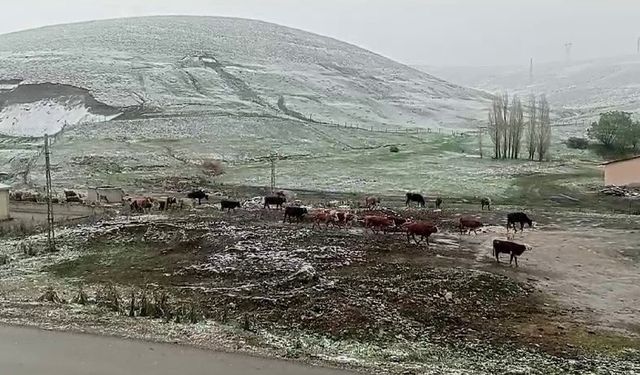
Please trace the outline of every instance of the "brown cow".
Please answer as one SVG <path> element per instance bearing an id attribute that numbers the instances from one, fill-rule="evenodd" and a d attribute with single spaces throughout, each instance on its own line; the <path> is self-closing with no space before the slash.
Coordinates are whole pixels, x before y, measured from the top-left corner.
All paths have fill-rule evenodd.
<path id="1" fill-rule="evenodd" d="M 423 239 L 426 239 L 427 244 L 429 247 L 429 239 L 430 235 L 438 232 L 436 225 L 430 222 L 417 222 L 410 222 L 405 225 L 407 233 L 407 240 L 409 244 L 412 238 L 416 243 L 416 244 L 420 244 Z M 415 237 L 416 235 L 421 237 L 418 242 Z"/>
<path id="2" fill-rule="evenodd" d="M 477 235 L 477 229 L 482 227 L 483 223 L 480 221 L 474 218 L 470 217 L 461 217 L 459 223 L 459 227 L 461 235 L 465 230 L 469 235 L 473 230 L 476 235 Z"/>
<path id="3" fill-rule="evenodd" d="M 312 212 L 311 216 L 313 223 L 312 229 L 315 229 L 316 226 L 320 227 L 323 222 L 325 225 L 327 229 L 330 224 L 331 224 L 333 220 L 333 216 L 329 210 L 318 210 Z"/>
<path id="4" fill-rule="evenodd" d="M 132 199 L 131 203 L 130 204 L 131 211 L 142 213 L 150 211 L 153 206 L 153 199 L 149 197 L 143 197 L 145 198 L 140 198 Z"/>
<path id="5" fill-rule="evenodd" d="M 375 235 L 380 231 L 385 233 L 394 226 L 394 222 L 386 217 L 380 216 L 364 216 L 364 224 L 365 228 L 370 228 Z"/>
<path id="6" fill-rule="evenodd" d="M 333 217 L 333 221 L 332 222 L 333 224 L 338 226 L 339 227 L 345 227 L 349 226 L 356 220 L 356 216 L 352 213 L 347 211 L 332 211 L 331 213 Z"/>

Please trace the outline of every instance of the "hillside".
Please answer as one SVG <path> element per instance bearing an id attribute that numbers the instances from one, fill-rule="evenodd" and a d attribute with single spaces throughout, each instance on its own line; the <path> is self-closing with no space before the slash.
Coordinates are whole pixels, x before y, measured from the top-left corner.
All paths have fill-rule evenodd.
<path id="1" fill-rule="evenodd" d="M 531 92 L 546 93 L 556 109 L 556 115 L 565 119 L 588 120 L 607 110 L 622 110 L 636 112 L 640 109 L 640 55 L 618 57 L 566 63 L 554 63 L 538 64 L 534 66 L 533 80 L 529 80 L 529 66 L 507 67 L 418 67 L 456 83 L 493 92 L 504 90 L 526 94 Z"/>
<path id="2" fill-rule="evenodd" d="M 40 135 L 44 130 L 54 134 L 65 124 L 107 120 L 122 112 L 127 118 L 179 116 L 205 114 L 216 115 L 276 116 L 358 126 L 365 128 L 414 127 L 471 127 L 473 120 L 482 119 L 488 94 L 455 85 L 352 45 L 310 33 L 259 21 L 229 18 L 172 16 L 107 20 L 46 27 L 0 36 L 0 133 L 19 136 Z M 35 127 L 28 125 L 35 119 L 47 119 L 48 124 Z M 39 91 L 40 84 L 56 84 L 56 90 Z M 25 85 L 32 85 L 29 90 L 15 91 Z"/>

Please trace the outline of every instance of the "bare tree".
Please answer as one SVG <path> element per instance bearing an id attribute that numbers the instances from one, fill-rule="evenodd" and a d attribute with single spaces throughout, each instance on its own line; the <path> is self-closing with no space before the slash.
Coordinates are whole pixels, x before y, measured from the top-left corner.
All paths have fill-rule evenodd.
<path id="1" fill-rule="evenodd" d="M 537 103 L 535 95 L 531 94 L 529 101 L 529 106 L 528 110 L 529 114 L 529 120 L 527 125 L 526 138 L 528 157 L 530 160 L 534 160 L 537 149 L 538 137 L 538 122 Z"/>
<path id="2" fill-rule="evenodd" d="M 502 158 L 504 159 L 508 157 L 508 152 L 510 147 L 509 130 L 508 116 L 509 98 L 508 93 L 504 92 L 502 96 L 502 102 L 501 100 L 502 106 L 501 113 L 502 117 L 500 122 L 501 126 L 502 142 Z"/>
<path id="3" fill-rule="evenodd" d="M 551 142 L 551 133 L 550 110 L 549 105 L 547 101 L 546 97 L 543 93 L 539 99 L 538 112 L 538 119 L 539 125 L 537 146 L 538 152 L 538 160 L 543 161 L 547 159 Z"/>
<path id="4" fill-rule="evenodd" d="M 524 123 L 522 106 L 520 100 L 517 96 L 514 96 L 511 102 L 511 108 L 509 112 L 509 157 L 516 160 L 519 156 L 521 144 Z"/>
<path id="5" fill-rule="evenodd" d="M 504 108 L 503 101 L 503 96 L 497 95 L 493 99 L 491 108 L 489 112 L 489 124 L 488 128 L 491 139 L 494 145 L 494 158 L 498 159 L 502 157 L 502 149 L 504 124 L 503 125 L 504 119 L 503 112 Z"/>

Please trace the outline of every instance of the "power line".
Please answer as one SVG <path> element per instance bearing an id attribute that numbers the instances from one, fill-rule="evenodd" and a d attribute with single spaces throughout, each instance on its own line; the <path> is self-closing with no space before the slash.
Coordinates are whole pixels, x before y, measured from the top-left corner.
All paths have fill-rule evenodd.
<path id="1" fill-rule="evenodd" d="M 46 188 L 47 210 L 47 232 L 48 248 L 50 252 L 55 252 L 56 248 L 55 241 L 54 216 L 52 200 L 52 185 L 50 167 L 50 147 L 49 138 L 46 133 L 44 136 L 45 164 L 46 176 Z"/>

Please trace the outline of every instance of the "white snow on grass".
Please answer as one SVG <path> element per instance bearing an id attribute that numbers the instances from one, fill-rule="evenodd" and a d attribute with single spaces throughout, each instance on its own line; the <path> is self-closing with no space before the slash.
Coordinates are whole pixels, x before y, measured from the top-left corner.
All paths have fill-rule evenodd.
<path id="1" fill-rule="evenodd" d="M 258 21 L 217 17 L 188 17 L 169 16 L 111 20 L 54 26 L 0 36 L 0 77 L 25 77 L 24 84 L 49 82 L 64 84 L 86 89 L 99 101 L 113 107 L 136 106 L 144 98 L 146 108 L 169 114 L 202 113 L 245 113 L 253 115 L 286 116 L 277 104 L 280 97 L 284 98 L 288 109 L 308 118 L 339 124 L 378 129 L 405 127 L 473 128 L 478 121 L 485 121 L 490 98 L 488 93 L 455 85 L 368 51 L 343 42 L 298 30 Z"/>
<path id="2" fill-rule="evenodd" d="M 63 103 L 53 100 L 42 100 L 32 103 L 25 103 L 9 105 L 0 111 L 0 134 L 13 136 L 32 137 L 39 137 L 45 134 L 55 134 L 62 130 L 65 124 L 72 125 L 88 122 L 96 122 L 107 121 L 117 116 L 105 116 L 92 114 L 89 109 L 81 103 Z"/>

